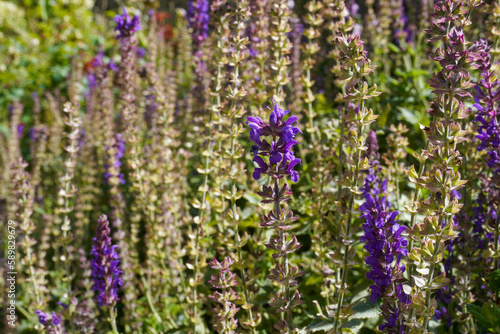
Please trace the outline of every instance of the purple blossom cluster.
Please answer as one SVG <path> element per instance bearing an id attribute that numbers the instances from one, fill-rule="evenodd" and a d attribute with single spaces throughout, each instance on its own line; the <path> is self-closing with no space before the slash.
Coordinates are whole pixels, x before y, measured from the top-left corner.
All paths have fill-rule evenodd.
<path id="1" fill-rule="evenodd" d="M 116 72 L 118 71 L 118 67 L 116 63 L 111 59 L 110 59 L 108 64 L 106 64 L 104 51 L 100 50 L 97 54 L 93 59 L 92 62 L 92 66 L 95 68 L 101 68 L 105 69 L 107 67 L 113 71 Z M 95 75 L 93 73 L 89 74 L 89 86 L 92 86 L 97 84 Z"/>
<path id="2" fill-rule="evenodd" d="M 294 138 L 295 134 L 302 133 L 298 127 L 292 125 L 298 121 L 298 116 L 291 116 L 284 120 L 284 116 L 291 112 L 288 110 L 284 110 L 278 106 L 277 102 L 273 100 L 273 108 L 270 115 L 268 124 L 259 117 L 247 117 L 247 124 L 251 129 L 250 138 L 256 145 L 252 146 L 252 151 L 254 155 L 253 161 L 259 166 L 254 169 L 253 178 L 259 180 L 262 174 L 266 174 L 278 178 L 285 176 L 290 176 L 293 182 L 297 182 L 299 178 L 298 172 L 294 170 L 294 166 L 301 163 L 301 159 L 295 157 L 292 148 L 297 142 Z M 269 156 L 269 164 L 264 161 L 263 157 Z M 261 137 L 271 137 L 269 141 Z"/>
<path id="3" fill-rule="evenodd" d="M 475 51 L 475 59 L 476 65 L 481 71 L 482 78 L 475 87 L 476 91 L 474 107 L 477 109 L 476 120 L 479 124 L 477 137 L 480 142 L 478 149 L 479 151 L 486 150 L 488 155 L 487 165 L 491 168 L 495 168 L 496 172 L 500 166 L 500 154 L 499 150 L 500 144 L 500 127 L 498 122 L 500 94 L 499 81 L 492 69 L 491 47 L 486 40 L 482 39 L 475 42 L 471 49 Z"/>
<path id="4" fill-rule="evenodd" d="M 199 49 L 201 45 L 205 40 L 208 36 L 209 22 L 209 0 L 193 0 L 188 2 L 188 6 L 187 17 L 189 25 L 193 30 L 192 36 L 193 38 L 193 43 L 196 49 Z"/>
<path id="5" fill-rule="evenodd" d="M 489 243 L 494 242 L 494 234 L 486 228 L 488 221 L 495 221 L 497 218 L 497 213 L 495 209 L 489 210 L 485 202 L 485 197 L 482 193 L 476 201 L 476 204 L 473 209 L 474 214 L 472 218 L 473 228 L 472 232 L 476 247 L 477 250 L 481 250 L 487 249 Z"/>
<path id="6" fill-rule="evenodd" d="M 234 264 L 234 260 L 228 256 L 221 263 L 215 259 L 208 264 L 212 267 L 211 268 L 218 271 L 217 275 L 212 275 L 208 283 L 211 284 L 213 289 L 221 290 L 221 292 L 216 291 L 209 297 L 218 304 L 214 311 L 214 328 L 220 333 L 234 333 L 238 326 L 238 322 L 234 317 L 239 309 L 234 303 L 238 298 L 238 294 L 231 288 L 238 284 L 236 280 L 236 274 L 231 272 L 230 267 Z"/>
<path id="7" fill-rule="evenodd" d="M 97 302 L 99 306 L 114 306 L 119 300 L 118 293 L 119 287 L 123 284 L 120 277 L 123 272 L 118 269 L 119 262 L 116 250 L 117 245 L 112 245 L 112 241 L 110 235 L 109 223 L 106 215 L 102 215 L 99 219 L 95 238 L 93 238 L 93 243 L 91 255 L 93 258 L 90 264 L 92 271 L 92 276 L 94 280 L 94 289 L 97 293 Z"/>
<path id="8" fill-rule="evenodd" d="M 373 156 L 378 155 L 378 145 L 373 130 L 367 139 L 368 155 L 372 155 L 372 165 L 368 170 L 362 190 L 365 202 L 360 208 L 362 216 L 365 220 L 363 227 L 364 235 L 359 239 L 365 243 L 364 249 L 370 253 L 365 262 L 371 268 L 366 277 L 376 283 L 370 287 L 371 291 L 370 301 L 374 304 L 380 297 L 385 301 L 381 308 L 386 320 L 378 329 L 385 330 L 391 333 L 400 332 L 405 328 L 399 324 L 401 307 L 395 307 L 393 302 L 397 300 L 404 305 L 409 304 L 409 297 L 403 290 L 401 280 L 406 267 L 400 262 L 408 253 L 407 247 L 408 241 L 402 234 L 407 227 L 398 224 L 397 218 L 399 211 L 389 211 L 390 205 L 385 195 L 387 191 L 387 180 L 380 180 L 381 169 L 377 160 Z"/>
<path id="9" fill-rule="evenodd" d="M 44 330 L 52 334 L 61 334 L 65 333 L 63 324 L 60 319 L 60 316 L 56 315 L 56 313 L 52 312 L 51 316 L 47 315 L 45 312 L 38 310 L 34 311 L 38 316 L 38 320 L 40 324 L 44 326 Z"/>
<path id="10" fill-rule="evenodd" d="M 115 31 L 119 32 L 117 33 L 117 39 L 121 39 L 133 36 L 134 34 L 142 29 L 139 16 L 135 15 L 132 17 L 129 15 L 125 7 L 123 7 L 123 14 L 115 16 L 114 20 L 116 24 Z"/>

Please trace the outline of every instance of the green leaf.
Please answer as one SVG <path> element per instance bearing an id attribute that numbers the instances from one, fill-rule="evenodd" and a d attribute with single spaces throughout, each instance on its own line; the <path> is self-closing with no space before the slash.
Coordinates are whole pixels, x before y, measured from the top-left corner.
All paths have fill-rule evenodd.
<path id="1" fill-rule="evenodd" d="M 392 43 L 389 43 L 388 45 L 389 49 L 395 53 L 400 53 L 401 51 L 399 47 Z"/>
<path id="2" fill-rule="evenodd" d="M 402 107 L 398 107 L 398 109 L 400 112 L 403 119 L 413 125 L 418 123 L 419 122 L 419 118 L 417 114 L 413 111 L 407 108 Z"/>
<path id="3" fill-rule="evenodd" d="M 358 333 L 361 329 L 363 327 L 364 321 L 361 319 L 354 319 L 349 321 L 343 326 L 342 327 L 342 333 Z"/>
<path id="4" fill-rule="evenodd" d="M 247 193 L 242 197 L 245 198 L 251 204 L 259 204 L 261 199 L 258 195 L 254 194 L 251 194 Z"/>
<path id="5" fill-rule="evenodd" d="M 412 70 L 408 72 L 411 77 L 415 78 L 421 76 L 426 76 L 428 75 L 428 71 L 425 70 L 413 69 Z"/>
<path id="6" fill-rule="evenodd" d="M 328 320 L 319 318 L 316 318 L 309 324 L 308 329 L 311 332 L 328 331 L 334 328 L 334 322 L 332 318 L 332 320 Z"/>
<path id="7" fill-rule="evenodd" d="M 491 331 L 499 333 L 500 331 L 500 308 L 492 303 L 485 303 L 480 307 L 476 305 L 472 304 L 467 305 L 469 311 L 473 316 L 476 320 L 479 325 L 486 328 Z"/>
<path id="8" fill-rule="evenodd" d="M 389 108 L 385 108 L 387 109 L 377 118 L 377 124 L 381 126 L 382 128 L 386 126 L 387 120 L 390 113 L 390 109 Z"/>
<path id="9" fill-rule="evenodd" d="M 482 308 L 478 306 L 472 304 L 468 304 L 467 307 L 469 312 L 471 313 L 478 323 L 479 324 L 485 327 L 488 327 L 488 320 L 486 316 L 484 314 L 483 316 Z"/>
<path id="10" fill-rule="evenodd" d="M 364 319 L 378 317 L 380 316 L 380 310 L 378 306 L 378 305 L 371 303 L 359 303 L 351 309 L 357 312 L 348 318 L 351 319 Z"/>
<path id="11" fill-rule="evenodd" d="M 492 288 L 495 291 L 499 291 L 500 289 L 500 270 L 496 270 L 486 275 L 486 279 L 488 283 Z"/>

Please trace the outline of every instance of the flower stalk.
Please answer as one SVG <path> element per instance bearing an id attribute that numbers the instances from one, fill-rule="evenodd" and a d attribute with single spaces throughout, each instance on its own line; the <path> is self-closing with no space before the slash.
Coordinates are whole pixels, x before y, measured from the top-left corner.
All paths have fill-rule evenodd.
<path id="1" fill-rule="evenodd" d="M 341 201 L 347 204 L 347 208 L 338 207 L 342 223 L 344 252 L 337 250 L 330 255 L 334 261 L 341 263 L 341 280 L 337 290 L 337 306 L 333 333 L 336 333 L 341 324 L 342 307 L 347 289 L 346 285 L 349 265 L 354 255 L 350 246 L 354 242 L 352 232 L 353 224 L 354 200 L 361 194 L 360 189 L 361 182 L 360 177 L 360 171 L 365 170 L 369 167 L 367 158 L 362 159 L 362 152 L 366 150 L 365 142 L 366 138 L 363 134 L 365 127 L 374 121 L 378 116 L 374 115 L 372 110 L 365 107 L 365 100 L 380 95 L 375 84 L 370 88 L 364 78 L 364 77 L 372 73 L 376 68 L 366 56 L 367 52 L 363 48 L 363 43 L 358 36 L 346 37 L 341 33 L 336 39 L 336 44 L 340 51 L 340 76 L 339 80 L 343 80 L 345 85 L 345 92 L 342 99 L 348 106 L 346 113 L 341 116 L 346 124 L 347 132 L 344 140 L 350 148 L 348 163 L 351 170 L 343 174 L 343 178 L 337 181 L 340 185 L 350 190 L 346 197 L 342 197 Z"/>

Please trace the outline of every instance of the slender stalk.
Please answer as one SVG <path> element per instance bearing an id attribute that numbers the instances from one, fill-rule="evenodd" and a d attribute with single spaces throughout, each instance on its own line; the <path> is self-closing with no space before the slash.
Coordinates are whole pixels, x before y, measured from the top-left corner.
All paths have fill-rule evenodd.
<path id="1" fill-rule="evenodd" d="M 499 268 L 499 259 L 498 255 L 499 247 L 500 225 L 500 215 L 498 214 L 497 213 L 497 218 L 495 221 L 495 236 L 494 247 L 495 251 L 494 264 L 494 270 L 498 270 Z M 499 302 L 499 292 L 498 288 L 495 294 L 495 300 L 498 305 Z M 497 208 L 497 212 L 500 212 L 498 211 L 500 208 L 500 204 Z"/>
<path id="2" fill-rule="evenodd" d="M 279 236 L 281 240 L 282 244 L 282 250 L 285 254 L 282 258 L 282 264 L 285 270 L 285 276 L 289 276 L 289 262 L 288 255 L 286 252 L 286 233 L 284 229 L 279 229 Z M 279 180 L 276 177 L 274 180 L 275 203 L 275 213 L 279 220 L 281 220 L 280 194 Z M 288 307 L 286 314 L 287 321 L 289 329 L 293 330 L 294 328 L 292 313 L 292 309 Z M 290 287 L 287 283 L 285 286 L 285 291 L 286 300 L 290 302 Z"/>
<path id="3" fill-rule="evenodd" d="M 115 306 L 113 306 L 109 308 L 110 312 L 110 317 L 109 321 L 111 325 L 113 333 L 114 334 L 120 334 L 117 327 L 116 320 L 115 310 Z"/>
<path id="4" fill-rule="evenodd" d="M 347 281 L 347 275 L 348 259 L 350 247 L 348 243 L 345 248 L 344 258 L 342 268 L 342 278 L 338 296 L 337 308 L 335 317 L 334 328 L 334 333 L 336 332 L 340 323 L 340 316 L 341 310 L 345 295 L 344 288 Z M 349 197 L 348 214 L 346 235 L 350 236 L 351 227 L 352 223 L 352 219 L 354 206 L 354 201 L 355 193 L 350 190 Z M 358 183 L 360 171 L 361 150 L 357 151 L 354 165 L 355 167 L 353 172 L 354 176 L 353 186 L 355 190 L 359 187 Z M 358 134 L 362 135 L 364 126 L 358 126 Z M 360 109 L 364 109 L 364 101 L 362 101 Z"/>
<path id="5" fill-rule="evenodd" d="M 440 248 L 440 239 L 441 235 L 437 236 L 436 235 L 434 249 L 432 256 L 431 263 L 431 268 L 430 268 L 426 286 L 425 291 L 425 304 L 427 307 L 430 303 L 431 293 L 431 285 L 433 278 L 434 273 L 436 266 L 436 256 L 438 255 Z M 426 313 L 424 317 L 423 328 L 425 332 L 427 332 L 427 328 L 430 317 L 427 313 Z M 448 222 L 448 219 L 445 220 Z"/>
<path id="6" fill-rule="evenodd" d="M 149 306 L 155 317 L 159 323 L 162 323 L 162 320 L 159 314 L 154 305 L 151 294 L 150 285 L 148 281 L 146 280 L 144 276 L 142 276 L 142 279 L 143 283 L 146 288 L 146 298 Z"/>

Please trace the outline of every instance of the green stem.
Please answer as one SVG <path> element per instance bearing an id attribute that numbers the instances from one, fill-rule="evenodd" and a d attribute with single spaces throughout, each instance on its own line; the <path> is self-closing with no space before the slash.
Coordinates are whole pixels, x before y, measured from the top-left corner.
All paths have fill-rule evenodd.
<path id="1" fill-rule="evenodd" d="M 161 325 L 162 321 L 162 320 L 159 314 L 154 305 L 154 302 L 151 293 L 150 275 L 150 272 L 148 268 L 148 278 L 147 280 L 141 272 L 141 278 L 144 285 L 146 289 L 146 297 L 148 304 L 150 308 L 157 320 Z"/>
<path id="2" fill-rule="evenodd" d="M 334 325 L 334 333 L 336 333 L 340 323 L 340 316 L 341 310 L 345 295 L 344 289 L 347 279 L 348 256 L 349 256 L 350 245 L 349 244 L 345 246 L 345 250 L 342 269 L 342 275 L 341 284 L 339 290 L 339 295 Z M 349 200 L 346 237 L 350 238 L 351 229 L 354 204 L 355 193 L 351 190 L 349 194 Z M 361 150 L 358 149 L 356 153 L 356 157 L 355 161 L 354 172 L 353 188 L 356 189 L 358 188 L 358 183 L 360 170 Z M 363 131 L 364 125 L 358 127 L 358 136 L 361 136 Z M 364 106 L 364 102 L 362 102 L 359 110 L 363 110 Z"/>
<path id="3" fill-rule="evenodd" d="M 114 334 L 120 334 L 118 330 L 116 322 L 115 307 L 113 306 L 111 307 L 110 308 L 110 317 L 109 321 L 111 325 L 113 333 Z"/>
<path id="4" fill-rule="evenodd" d="M 282 246 L 282 251 L 286 253 L 282 257 L 283 266 L 285 270 L 285 277 L 288 277 L 289 273 L 289 261 L 288 256 L 286 252 L 286 233 L 284 229 L 279 229 L 279 237 L 281 238 Z M 275 204 L 275 213 L 278 220 L 281 220 L 280 193 L 279 183 L 277 177 L 274 180 Z M 292 313 L 292 308 L 288 307 L 286 312 L 286 316 L 289 330 L 293 330 L 294 328 Z M 285 299 L 288 303 L 290 300 L 290 285 L 286 283 L 285 288 Z"/>
<path id="5" fill-rule="evenodd" d="M 495 238 L 494 247 L 495 251 L 494 264 L 494 269 L 497 270 L 499 269 L 499 259 L 498 255 L 499 247 L 499 240 L 500 228 L 499 230 L 500 222 L 500 215 L 497 214 L 497 218 L 495 222 Z M 498 305 L 499 302 L 499 292 L 498 288 L 495 294 L 495 300 Z M 498 208 L 497 207 L 497 212 L 499 212 L 498 209 L 500 209 L 500 204 Z"/>
<path id="6" fill-rule="evenodd" d="M 435 241 L 434 249 L 431 261 L 431 267 L 429 273 L 425 290 L 425 311 L 426 313 L 424 317 L 423 327 L 424 333 L 426 333 L 428 324 L 430 318 L 427 310 L 430 304 L 431 292 L 431 286 L 437 261 L 436 262 L 436 257 L 439 251 L 440 247 L 440 235 L 437 235 Z M 446 218 L 446 222 L 448 223 L 448 218 Z"/>

